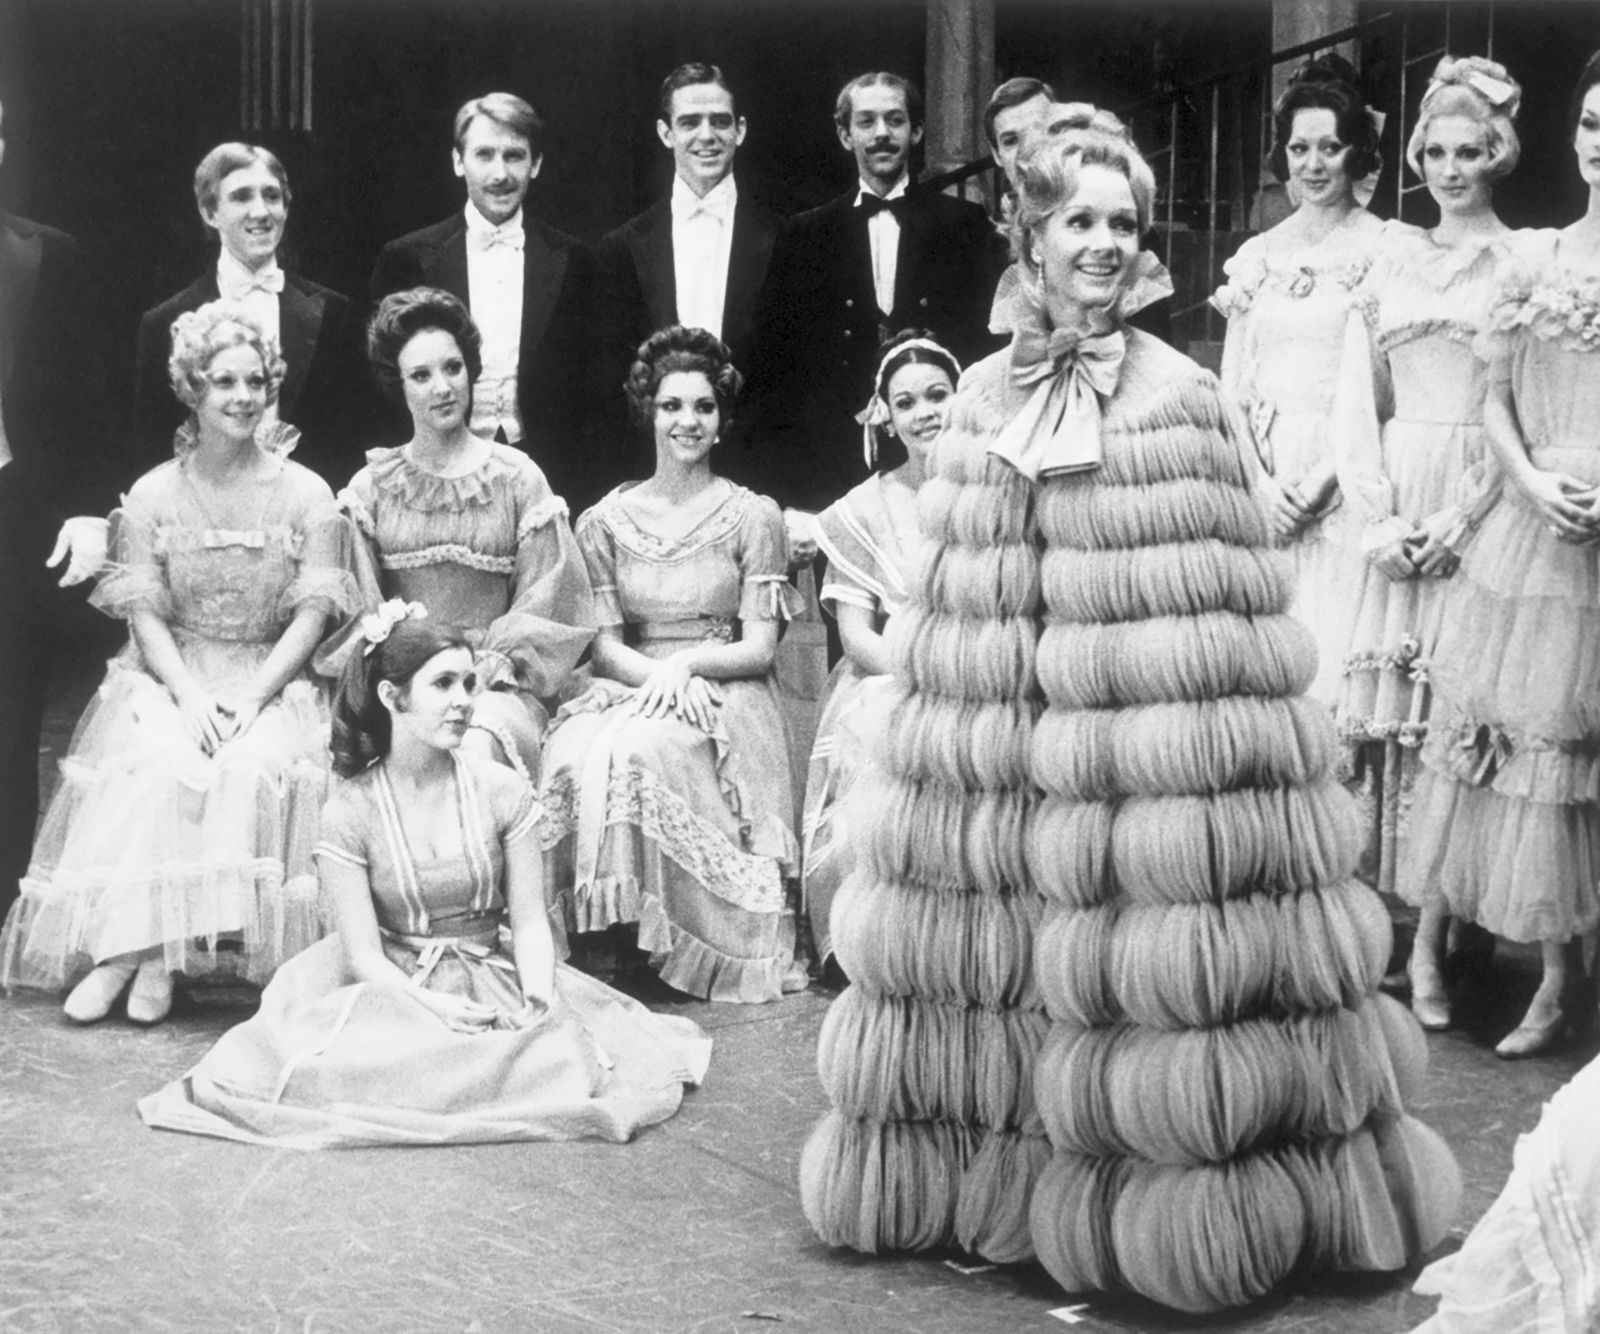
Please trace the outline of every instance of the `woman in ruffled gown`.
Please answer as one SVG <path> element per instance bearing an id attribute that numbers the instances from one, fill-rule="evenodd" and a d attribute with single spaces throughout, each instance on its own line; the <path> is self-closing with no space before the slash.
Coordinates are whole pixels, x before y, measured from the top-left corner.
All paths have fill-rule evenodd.
<path id="1" fill-rule="evenodd" d="M 889 683 L 890 662 L 884 623 L 906 600 L 922 546 L 915 505 L 930 451 L 945 428 L 960 369 L 955 357 L 923 330 L 907 330 L 884 343 L 871 402 L 863 414 L 864 446 L 874 467 L 879 466 L 879 446 L 892 442 L 903 450 L 904 462 L 871 476 L 818 516 L 818 544 L 828 563 L 820 598 L 836 618 L 844 655 L 832 672 L 810 758 L 802 824 L 802 899 L 812 933 L 818 965 L 826 966 L 832 956 L 830 908 L 853 860 L 844 835 L 845 797 L 858 771 Z"/>
<path id="2" fill-rule="evenodd" d="M 577 535 L 600 608 L 592 686 L 561 710 L 552 727 L 542 769 L 547 880 L 565 895 L 568 927 L 584 933 L 637 921 L 639 943 L 664 981 L 686 993 L 716 1000 L 759 1002 L 778 998 L 793 965 L 794 921 L 786 907 L 785 880 L 798 872 L 791 770 L 770 671 L 781 620 L 794 613 L 798 597 L 786 580 L 787 548 L 782 515 L 775 503 L 715 475 L 709 456 L 741 384 L 724 345 L 706 331 L 671 326 L 642 343 L 626 384 L 635 420 L 653 432 L 655 468 L 651 478 L 614 489 L 578 520 Z"/>
<path id="3" fill-rule="evenodd" d="M 1488 362 L 1487 439 L 1510 484 L 1467 551 L 1434 653 L 1432 722 L 1414 798 L 1410 838 L 1401 865 L 1402 879 L 1439 897 L 1442 910 L 1509 940 L 1542 945 L 1543 979 L 1521 1023 L 1495 1048 L 1505 1058 L 1542 1052 L 1562 1037 L 1581 986 L 1581 970 L 1568 960 L 1568 943 L 1600 924 L 1600 468 L 1600 65 L 1591 61 L 1574 103 L 1575 150 L 1591 196 L 1586 216 L 1563 230 L 1531 230 L 1515 236 L 1481 343 Z"/>
<path id="4" fill-rule="evenodd" d="M 1315 668 L 1310 633 L 1288 614 L 1287 574 L 1253 485 L 1257 470 L 1215 379 L 1158 340 L 1125 328 L 1118 302 L 1133 274 L 1155 191 L 1150 169 L 1110 118 L 1023 159 L 1011 240 L 1037 294 L 1032 322 L 1016 327 L 1011 347 L 967 369 L 918 505 L 929 550 L 909 604 L 892 623 L 897 685 L 879 772 L 861 782 L 861 863 L 836 905 L 835 948 L 852 981 L 824 1021 L 818 1064 L 833 1107 L 802 1153 L 801 1202 L 823 1240 L 868 1251 L 959 1244 L 997 1262 L 1037 1256 L 1066 1290 L 1129 1289 L 1188 1312 L 1215 1311 L 1254 1300 L 1298 1268 L 1392 1270 L 1436 1242 L 1449 1224 L 1458 1179 L 1448 1149 L 1404 1110 L 1427 1050 L 1408 1012 L 1375 992 L 1389 948 L 1389 922 L 1374 892 L 1354 879 L 1353 803 L 1334 777 L 1332 717 L 1302 694 Z"/>
<path id="5" fill-rule="evenodd" d="M 481 337 L 464 304 L 440 289 L 418 288 L 390 295 L 381 302 L 368 330 L 369 354 L 378 377 L 404 398 L 414 426 L 412 439 L 400 447 L 375 449 L 338 498 L 364 536 L 361 565 L 368 607 L 387 597 L 414 600 L 468 628 L 478 654 L 481 691 L 468 744 L 534 777 L 549 710 L 570 685 L 574 667 L 593 636 L 595 613 L 585 569 L 568 526 L 566 503 L 552 493 L 539 467 L 524 452 L 477 436 L 469 430 L 471 384 L 481 368 Z M 338 649 L 319 665 L 335 675 L 350 650 L 348 629 Z"/>
<path id="6" fill-rule="evenodd" d="M 1452 579 L 1465 546 L 1499 496 L 1499 475 L 1488 459 L 1482 424 L 1487 370 L 1471 347 L 1484 328 L 1511 233 L 1493 211 L 1493 186 L 1515 166 L 1520 150 L 1513 122 L 1521 91 L 1502 66 L 1482 58 L 1443 59 L 1422 101 L 1407 157 L 1440 208 L 1440 222 L 1430 231 L 1388 223 L 1350 317 L 1333 421 L 1340 490 L 1362 529 L 1360 547 L 1367 562 L 1338 712 L 1341 736 L 1354 747 L 1354 775 L 1375 818 L 1375 887 L 1424 909 L 1419 941 L 1411 960 L 1413 1008 L 1425 1028 L 1440 1029 L 1450 1022 L 1436 962 L 1444 922 L 1426 885 L 1395 879 L 1421 750 L 1428 728 L 1430 678 L 1442 611 L 1459 582 Z"/>
<path id="7" fill-rule="evenodd" d="M 348 660 L 335 704 L 334 756 L 341 779 L 325 809 L 316 862 L 337 933 L 289 961 L 267 987 L 258 1014 L 226 1034 L 189 1073 L 139 1104 L 150 1126 L 293 1148 L 595 1138 L 620 1142 L 677 1112 L 685 1083 L 699 1083 L 709 1060 L 710 1042 L 690 1020 L 659 1015 L 556 960 L 538 849 L 539 808 L 530 784 L 505 766 L 462 753 L 476 691 L 474 657 L 461 631 L 429 620 L 418 605 L 395 600 L 363 619 L 361 651 Z"/>
<path id="8" fill-rule="evenodd" d="M 0 984 L 56 990 L 81 977 L 64 1007 L 80 1023 L 103 1018 L 129 986 L 127 1015 L 138 1023 L 158 1023 L 170 1010 L 174 974 L 201 975 L 222 969 L 264 983 L 279 963 L 323 935 L 311 855 L 327 781 L 327 709 L 307 665 L 330 620 L 355 610 L 357 597 L 346 526 L 325 483 L 287 458 L 292 431 L 257 432 L 285 371 L 275 346 L 240 309 L 217 301 L 178 318 L 172 329 L 171 381 L 191 415 L 178 432 L 175 458 L 141 477 L 112 518 L 111 560 L 93 596 L 95 606 L 130 623 L 130 643 L 116 659 L 78 726 L 17 903 L 0 937 Z"/>
<path id="9" fill-rule="evenodd" d="M 1378 170 L 1378 128 L 1354 87 L 1331 67 L 1312 63 L 1282 95 L 1274 111 L 1274 168 L 1300 191 L 1297 212 L 1271 230 L 1246 242 L 1224 267 L 1228 280 L 1212 299 L 1227 321 L 1222 373 L 1223 387 L 1244 405 L 1265 474 L 1260 484 L 1275 533 L 1294 557 L 1293 613 L 1312 629 L 1318 647 L 1318 664 L 1311 697 L 1335 707 L 1362 579 L 1359 519 L 1340 493 L 1329 426 L 1352 292 L 1364 277 L 1382 224 L 1357 201 L 1356 184 Z"/>

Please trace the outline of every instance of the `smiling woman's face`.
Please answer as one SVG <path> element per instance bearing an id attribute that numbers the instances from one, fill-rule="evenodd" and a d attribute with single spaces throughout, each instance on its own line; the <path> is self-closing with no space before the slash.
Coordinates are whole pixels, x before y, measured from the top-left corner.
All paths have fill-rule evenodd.
<path id="1" fill-rule="evenodd" d="M 1076 192 L 1046 219 L 1035 234 L 1032 257 L 1039 268 L 1046 299 L 1059 328 L 1071 323 L 1071 311 L 1109 306 L 1120 295 L 1132 277 L 1140 246 L 1138 212 L 1128 178 L 1112 168 L 1093 163 L 1079 168 Z"/>

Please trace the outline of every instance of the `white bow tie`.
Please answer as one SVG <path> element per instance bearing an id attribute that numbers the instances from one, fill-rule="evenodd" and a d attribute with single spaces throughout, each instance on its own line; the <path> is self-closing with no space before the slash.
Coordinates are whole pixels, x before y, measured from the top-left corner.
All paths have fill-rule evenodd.
<path id="1" fill-rule="evenodd" d="M 483 230 L 471 229 L 469 235 L 474 248 L 480 251 L 487 251 L 497 247 L 503 247 L 520 251 L 524 249 L 525 233 L 521 227 L 512 225 Z"/>
<path id="2" fill-rule="evenodd" d="M 219 274 L 219 293 L 224 298 L 233 301 L 241 301 L 253 292 L 258 291 L 271 295 L 281 294 L 286 283 L 283 270 L 275 268 L 269 271 L 246 275 L 227 273 Z"/>

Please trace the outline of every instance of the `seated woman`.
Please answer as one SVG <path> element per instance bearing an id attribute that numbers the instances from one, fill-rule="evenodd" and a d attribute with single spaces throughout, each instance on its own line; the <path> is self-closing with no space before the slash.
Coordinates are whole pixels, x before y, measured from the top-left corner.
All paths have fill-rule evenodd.
<path id="1" fill-rule="evenodd" d="M 539 467 L 525 453 L 474 435 L 469 428 L 472 383 L 481 368 L 481 336 L 464 304 L 440 289 L 416 288 L 385 297 L 369 323 L 368 352 L 378 377 L 403 397 L 413 422 L 413 437 L 401 447 L 376 449 L 338 497 L 365 538 L 362 566 L 370 605 L 393 596 L 448 610 L 452 620 L 466 628 L 479 656 L 478 670 L 484 694 L 474 711 L 476 735 L 468 742 L 530 774 L 535 771 L 549 704 L 553 704 L 593 635 L 594 609 L 587 576 L 567 524 L 565 503 L 552 493 Z M 321 668 L 335 675 L 349 651 L 348 636 Z"/>
<path id="2" fill-rule="evenodd" d="M 530 785 L 505 767 L 462 754 L 476 690 L 474 658 L 461 631 L 429 621 L 420 605 L 395 600 L 363 620 L 363 651 L 349 658 L 334 706 L 334 761 L 341 778 L 324 812 L 317 870 L 337 931 L 285 965 L 264 993 L 259 1014 L 224 1036 L 191 1072 L 139 1104 L 147 1125 L 292 1148 L 581 1138 L 626 1141 L 640 1127 L 669 1118 L 680 1106 L 683 1085 L 702 1079 L 711 1042 L 687 1019 L 653 1015 L 636 1002 L 555 961 L 536 834 L 540 812 Z"/>
<path id="3" fill-rule="evenodd" d="M 810 922 L 818 963 L 825 967 L 832 956 L 830 908 L 850 864 L 837 820 L 841 799 L 868 744 L 862 728 L 889 702 L 885 694 L 891 669 L 884 629 L 886 619 L 907 601 L 921 546 L 916 501 L 933 445 L 944 432 L 960 369 L 955 357 L 923 330 L 906 330 L 884 343 L 871 402 L 863 413 L 864 447 L 871 465 L 881 469 L 818 516 L 819 546 L 829 562 L 820 598 L 836 618 L 845 655 L 833 670 L 810 760 L 803 821 L 803 902 Z"/>
<path id="4" fill-rule="evenodd" d="M 785 910 L 785 878 L 796 873 L 792 788 L 785 733 L 769 675 L 781 619 L 793 612 L 783 519 L 775 503 L 716 476 L 709 459 L 741 383 L 725 346 L 706 331 L 672 326 L 642 343 L 626 386 L 637 422 L 654 430 L 655 469 L 649 480 L 617 487 L 579 519 L 577 534 L 601 610 L 592 661 L 598 679 L 557 715 L 544 756 L 546 878 L 569 894 L 568 925 L 583 932 L 637 920 L 640 943 L 665 982 L 694 996 L 753 1003 L 778 998 L 793 956 L 793 920 Z"/>
<path id="5" fill-rule="evenodd" d="M 172 326 L 171 385 L 190 413 L 177 435 L 175 457 L 136 482 L 112 522 L 112 561 L 93 596 L 95 606 L 129 621 L 131 636 L 79 724 L 18 901 L 0 936 L 0 983 L 55 990 L 82 976 L 64 1005 L 68 1017 L 86 1023 L 104 1017 L 131 982 L 127 1016 L 140 1024 L 158 1023 L 170 1010 L 174 974 L 198 975 L 224 968 L 263 983 L 281 962 L 323 934 L 311 854 L 327 780 L 327 710 L 307 665 L 329 621 L 358 607 L 347 529 L 324 482 L 286 457 L 295 437 L 291 429 L 258 430 L 285 372 L 274 343 L 238 308 L 217 301 L 178 318 Z"/>

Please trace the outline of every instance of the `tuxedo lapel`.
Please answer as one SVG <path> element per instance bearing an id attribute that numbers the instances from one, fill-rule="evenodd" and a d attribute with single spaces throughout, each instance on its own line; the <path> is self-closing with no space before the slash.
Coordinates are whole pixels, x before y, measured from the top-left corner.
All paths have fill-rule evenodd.
<path id="1" fill-rule="evenodd" d="M 568 259 L 565 251 L 552 248 L 539 231 L 529 229 L 526 234 L 524 254 L 524 288 L 521 343 L 519 361 L 525 368 L 536 353 L 547 329 L 564 280 Z"/>
<path id="2" fill-rule="evenodd" d="M 853 299 L 865 303 L 865 309 L 876 310 L 876 299 L 871 250 L 866 213 L 854 204 L 854 191 L 840 200 L 836 218 L 837 253 L 841 256 L 846 289 Z"/>
<path id="3" fill-rule="evenodd" d="M 279 298 L 280 345 L 287 369 L 279 397 L 280 416 L 292 418 L 313 359 L 324 315 L 325 303 L 322 297 L 306 293 L 290 275 Z"/>
<path id="4" fill-rule="evenodd" d="M 455 227 L 435 253 L 434 260 L 427 275 L 429 282 L 455 295 L 465 304 L 470 305 L 470 283 L 468 271 L 465 218 L 458 216 Z"/>
<path id="5" fill-rule="evenodd" d="M 673 247 L 671 204 L 664 201 L 646 213 L 639 230 L 637 248 L 638 277 L 651 331 L 678 323 L 675 255 Z"/>
<path id="6" fill-rule="evenodd" d="M 724 304 L 723 326 L 724 342 L 742 347 L 747 333 L 753 330 L 756 304 L 770 261 L 776 237 L 775 229 L 763 227 L 754 202 L 741 193 L 735 209 Z"/>
<path id="7" fill-rule="evenodd" d="M 43 252 L 42 239 L 37 232 L 21 233 L 11 224 L 10 219 L 0 215 L 0 389 L 10 389 L 15 368 L 22 323 L 26 312 L 32 309 L 38 284 Z"/>
<path id="8" fill-rule="evenodd" d="M 908 191 L 903 209 L 898 215 L 900 232 L 897 249 L 895 290 L 893 301 L 894 309 L 889 313 L 891 325 L 897 328 L 916 321 L 914 311 L 909 318 L 903 309 L 921 287 L 920 263 L 926 252 L 929 227 L 927 210 L 922 201 L 914 192 Z"/>

